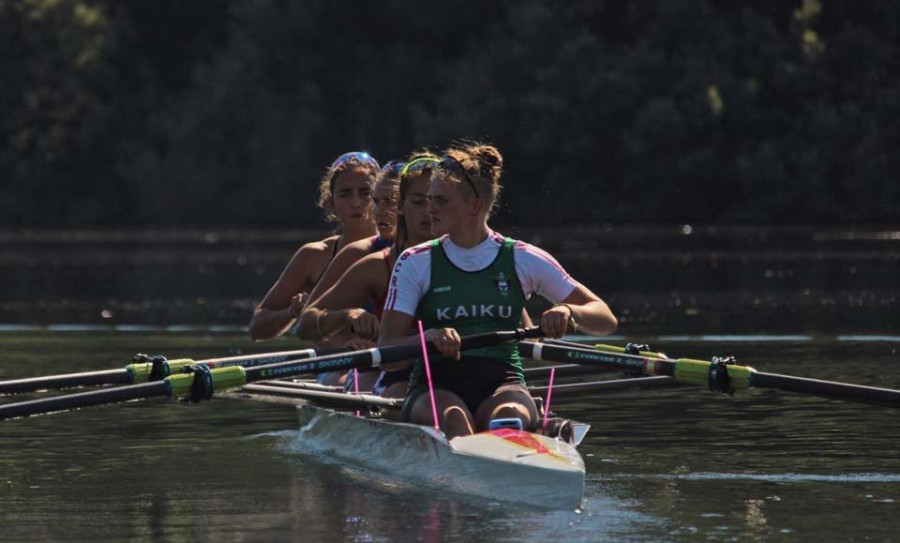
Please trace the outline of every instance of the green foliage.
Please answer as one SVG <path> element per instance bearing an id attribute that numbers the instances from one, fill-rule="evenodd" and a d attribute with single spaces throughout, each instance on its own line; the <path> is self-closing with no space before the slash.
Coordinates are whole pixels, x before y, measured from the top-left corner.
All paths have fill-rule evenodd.
<path id="1" fill-rule="evenodd" d="M 333 157 L 349 149 L 368 149 L 385 162 L 424 146 L 440 149 L 459 137 L 488 138 L 504 152 L 506 169 L 499 222 L 893 222 L 900 193 L 893 178 L 899 159 L 890 142 L 900 141 L 900 50 L 900 4 L 873 0 L 766 0 L 749 4 L 706 0 L 570 2 L 445 0 L 411 7 L 407 2 L 175 0 L 0 0 L 0 219 L 4 225 L 110 225 L 119 224 L 310 225 L 319 221 L 314 206 L 316 180 Z"/>

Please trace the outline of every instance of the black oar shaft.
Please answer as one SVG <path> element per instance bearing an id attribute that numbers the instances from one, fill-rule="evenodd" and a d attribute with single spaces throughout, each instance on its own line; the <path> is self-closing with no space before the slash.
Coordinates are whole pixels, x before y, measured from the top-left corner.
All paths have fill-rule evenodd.
<path id="1" fill-rule="evenodd" d="M 896 390 L 837 382 L 798 377 L 760 372 L 755 372 L 752 380 L 753 386 L 761 388 L 771 388 L 780 390 L 814 395 L 893 407 L 900 407 L 900 390 Z"/>
<path id="2" fill-rule="evenodd" d="M 148 379 L 143 369 L 135 373 L 134 368 L 150 365 L 136 363 L 124 368 L 28 378 L 4 381 L 0 381 L 0 395 L 16 394 L 40 391 L 106 385 L 129 385 L 139 383 Z M 184 365 L 191 364 L 205 364 L 211 368 L 218 368 L 238 366 L 250 367 L 311 358 L 315 356 L 323 356 L 349 352 L 346 348 L 319 350 L 307 349 L 220 358 L 197 361 L 187 360 L 170 361 L 172 374 L 181 372 Z M 162 375 L 156 379 L 163 379 L 167 375 Z M 137 377 L 138 372 L 143 377 Z"/>
<path id="3" fill-rule="evenodd" d="M 711 389 L 728 391 L 717 385 L 730 384 L 734 389 L 767 388 L 900 408 L 900 390 L 882 388 L 760 372 L 750 367 L 688 359 L 677 359 L 646 357 L 538 343 L 519 342 L 519 351 L 526 357 L 563 362 L 573 361 L 579 364 L 627 370 L 648 375 L 662 375 L 674 377 L 679 383 L 698 385 L 708 384 Z"/>
<path id="4" fill-rule="evenodd" d="M 526 368 L 523 371 L 526 381 L 530 379 L 544 379 L 549 377 L 551 369 L 556 369 L 556 376 L 565 375 L 569 376 L 576 375 L 582 375 L 595 374 L 602 371 L 615 371 L 615 368 L 591 367 L 574 364 L 559 364 L 561 365 Z"/>
<path id="5" fill-rule="evenodd" d="M 189 397 L 195 401 L 211 398 L 213 393 L 242 387 L 252 382 L 296 375 L 365 366 L 417 357 L 421 354 L 421 347 L 417 344 L 391 346 L 311 359 L 299 362 L 286 362 L 251 368 L 233 367 L 211 369 L 201 364 L 194 368 L 192 372 L 172 375 L 160 381 L 17 403 L 0 406 L 0 420 L 43 413 L 158 396 Z M 494 345 L 504 342 L 539 337 L 541 333 L 539 328 L 535 328 L 477 334 L 463 338 L 462 349 L 470 349 Z"/>
<path id="6" fill-rule="evenodd" d="M 558 395 L 582 392 L 604 392 L 635 389 L 668 388 L 679 385 L 672 377 L 663 376 L 644 377 L 577 383 L 572 383 L 553 385 L 552 394 L 554 398 Z M 528 388 L 530 394 L 545 397 L 550 386 L 535 386 Z"/>
<path id="7" fill-rule="evenodd" d="M 167 396 L 170 387 L 164 380 L 142 384 L 98 390 L 49 398 L 45 398 L 4 405 L 0 405 L 0 420 L 27 416 L 40 413 L 47 413 L 74 409 L 104 404 L 121 402 L 159 396 Z"/>
<path id="8" fill-rule="evenodd" d="M 129 375 L 127 369 L 113 369 L 81 373 L 38 377 L 12 380 L 0 382 L 0 395 L 11 394 L 17 394 L 42 390 L 70 388 L 89 386 L 96 386 L 108 384 L 129 384 Z"/>
<path id="9" fill-rule="evenodd" d="M 336 355 L 320 357 L 308 360 L 265 365 L 246 369 L 246 383 L 294 376 L 309 373 L 320 373 L 330 371 L 341 371 L 353 368 L 377 366 L 383 363 L 395 362 L 407 359 L 418 358 L 423 354 L 420 343 L 395 345 Z M 505 342 L 540 337 L 541 333 L 539 326 L 511 331 L 488 332 L 464 337 L 461 346 L 461 350 L 466 350 L 492 346 Z M 432 345 L 427 345 L 429 355 L 437 355 L 437 349 Z"/>
<path id="10" fill-rule="evenodd" d="M 347 348 L 323 349 L 322 350 L 310 349 L 269 353 L 263 353 L 255 355 L 246 355 L 204 360 L 196 362 L 205 364 L 212 368 L 231 367 L 236 365 L 247 367 L 258 366 L 290 361 L 306 359 L 314 357 L 327 356 L 341 353 L 350 352 Z"/>

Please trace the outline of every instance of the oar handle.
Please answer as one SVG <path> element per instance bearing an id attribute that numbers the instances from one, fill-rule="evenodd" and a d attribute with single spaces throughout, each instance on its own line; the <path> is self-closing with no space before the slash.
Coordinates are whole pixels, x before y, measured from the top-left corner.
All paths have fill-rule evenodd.
<path id="1" fill-rule="evenodd" d="M 329 371 L 341 371 L 357 367 L 379 366 L 382 364 L 420 357 L 422 353 L 420 344 L 405 344 L 376 348 L 293 362 L 289 362 L 246 368 L 246 381 L 250 383 L 262 380 L 289 377 L 311 373 L 321 373 Z M 538 326 L 518 330 L 489 332 L 469 335 L 462 338 L 461 350 L 467 350 L 493 346 L 501 343 L 539 337 L 543 334 Z M 432 345 L 428 345 L 428 354 L 438 354 L 437 349 Z M 214 374 L 219 370 L 213 370 Z"/>
<path id="2" fill-rule="evenodd" d="M 539 326 L 507 331 L 490 332 L 470 335 L 462 338 L 461 350 L 467 350 L 493 346 L 502 343 L 513 341 L 521 341 L 525 339 L 530 339 L 542 337 L 543 332 Z M 438 354 L 437 349 L 430 345 L 429 348 L 429 354 Z"/>

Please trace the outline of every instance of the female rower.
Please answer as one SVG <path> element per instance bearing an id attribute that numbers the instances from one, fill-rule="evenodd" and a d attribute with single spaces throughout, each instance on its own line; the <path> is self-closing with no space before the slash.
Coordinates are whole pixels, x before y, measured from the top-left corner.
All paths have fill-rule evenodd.
<path id="1" fill-rule="evenodd" d="M 300 316 L 297 334 L 303 339 L 316 340 L 347 330 L 360 338 L 372 341 L 377 339 L 378 319 L 384 306 L 390 275 L 397 256 L 407 247 L 432 239 L 431 224 L 426 208 L 430 177 L 438 161 L 435 154 L 420 152 L 412 155 L 402 170 L 398 185 L 393 185 L 399 192 L 399 200 L 376 200 L 376 216 L 386 212 L 385 207 L 394 211 L 396 235 L 393 246 L 370 254 L 352 264 L 345 274 L 329 289 L 320 296 L 315 296 Z M 406 391 L 408 372 L 393 373 L 379 376 L 379 372 L 362 372 L 360 376 L 359 390 L 370 390 L 387 397 L 402 397 Z M 362 309 L 367 302 L 374 302 L 374 314 Z M 379 377 L 377 388 L 374 382 Z M 379 185 L 388 183 L 384 179 Z"/>
<path id="2" fill-rule="evenodd" d="M 308 293 L 313 289 L 331 260 L 341 248 L 350 243 L 371 236 L 375 233 L 375 225 L 370 212 L 372 186 L 379 169 L 377 161 L 366 152 L 350 152 L 342 155 L 335 160 L 320 181 L 318 206 L 325 211 L 327 220 L 337 222 L 340 233 L 316 242 L 306 243 L 295 253 L 278 279 L 255 310 L 250 323 L 250 335 L 253 340 L 272 339 L 283 334 L 291 328 L 299 316 Z"/>
<path id="3" fill-rule="evenodd" d="M 551 255 L 527 243 L 506 238 L 490 229 L 487 222 L 499 194 L 502 157 L 496 148 L 487 145 L 467 144 L 447 150 L 430 182 L 428 209 L 434 234 L 442 237 L 406 250 L 395 264 L 378 337 L 381 345 L 415 342 L 419 339 L 408 334 L 417 319 L 427 328 L 426 338 L 443 356 L 431 358 L 431 372 L 440 426 L 449 438 L 489 429 L 490 420 L 501 418 L 519 418 L 524 429 L 533 429 L 538 416 L 535 404 L 525 387 L 521 362 L 515 343 L 460 353 L 460 335 L 519 328 L 525 299 L 536 293 L 556 304 L 541 314 L 540 325 L 547 337 L 562 337 L 570 324 L 581 331 L 598 335 L 612 333 L 618 324 L 609 307 L 597 295 L 570 277 Z M 417 424 L 433 424 L 432 412 L 421 359 L 415 362 L 404 407 L 404 418 Z M 384 365 L 392 371 L 409 365 L 409 361 Z"/>
<path id="4" fill-rule="evenodd" d="M 391 246 L 395 238 L 397 223 L 397 204 L 400 176 L 406 162 L 392 160 L 383 166 L 377 177 L 372 194 L 372 208 L 377 234 L 348 244 L 337 253 L 328 265 L 314 289 L 310 292 L 307 302 L 316 299 L 333 286 L 352 264 L 367 255 L 378 252 Z"/>

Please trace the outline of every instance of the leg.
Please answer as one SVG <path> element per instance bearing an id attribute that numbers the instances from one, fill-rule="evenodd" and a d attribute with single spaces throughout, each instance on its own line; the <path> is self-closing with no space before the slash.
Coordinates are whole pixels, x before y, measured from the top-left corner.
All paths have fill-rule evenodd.
<path id="1" fill-rule="evenodd" d="M 391 384 L 384 389 L 380 396 L 387 398 L 404 398 L 408 388 L 408 381 L 400 381 Z M 402 421 L 402 416 L 399 410 L 386 410 L 382 410 L 382 417 L 387 420 L 396 421 Z"/>
<path id="2" fill-rule="evenodd" d="M 491 420 L 497 418 L 518 418 L 522 421 L 524 430 L 530 431 L 534 429 L 537 419 L 537 409 L 534 401 L 522 385 L 506 385 L 498 388 L 494 394 L 481 403 L 477 410 L 475 419 L 477 431 L 487 431 Z"/>
<path id="3" fill-rule="evenodd" d="M 316 379 L 316 383 L 328 386 L 343 386 L 346 379 L 346 374 L 343 372 L 326 372 L 318 375 Z"/>
<path id="4" fill-rule="evenodd" d="M 436 389 L 434 393 L 440 428 L 449 439 L 460 436 L 469 435 L 474 433 L 473 417 L 464 403 L 455 393 L 442 389 Z M 434 421 L 430 398 L 427 392 L 415 398 L 410 414 L 410 421 L 414 423 L 433 427 Z"/>
<path id="5" fill-rule="evenodd" d="M 373 371 L 368 371 L 366 372 L 359 372 L 359 382 L 358 386 L 360 393 L 368 393 L 372 391 L 377 380 L 381 372 Z"/>

